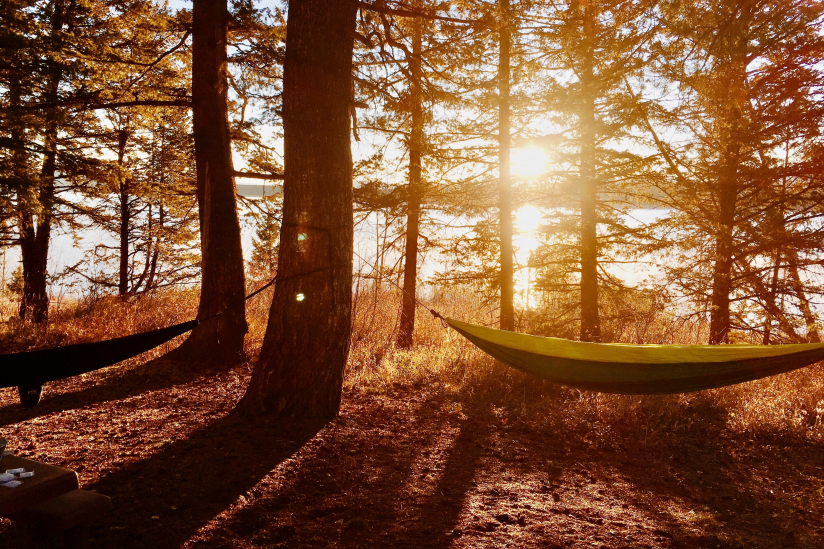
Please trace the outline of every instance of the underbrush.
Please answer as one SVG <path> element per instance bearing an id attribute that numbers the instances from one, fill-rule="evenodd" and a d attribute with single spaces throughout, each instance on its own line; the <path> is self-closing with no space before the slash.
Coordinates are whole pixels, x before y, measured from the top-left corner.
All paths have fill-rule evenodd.
<path id="1" fill-rule="evenodd" d="M 528 376 L 497 363 L 431 315 L 425 308 L 417 308 L 415 342 L 411 349 L 399 349 L 395 344 L 400 304 L 399 292 L 390 289 L 359 286 L 355 298 L 349 361 L 344 375 L 347 388 L 389 394 L 399 385 L 444 396 L 453 410 L 465 413 L 495 413 L 503 423 L 516 420 L 563 435 L 582 437 L 600 444 L 654 443 L 674 437 L 692 437 L 700 441 L 728 431 L 755 436 L 774 435 L 820 441 L 824 436 L 824 365 L 817 365 L 757 381 L 719 389 L 679 395 L 627 396 L 582 392 Z M 49 323 L 39 326 L 21 322 L 15 315 L 16 302 L 0 294 L 0 348 L 4 353 L 110 339 L 186 321 L 196 316 L 198 293 L 194 290 L 176 290 L 125 300 L 117 298 L 66 300 L 52 304 Z M 701 343 L 706 330 L 701 324 L 684 322 L 662 314 L 657 316 L 641 315 L 612 329 L 625 342 Z M 471 289 L 449 288 L 432 293 L 425 303 L 445 316 L 485 325 L 495 325 L 496 318 Z M 246 340 L 247 355 L 254 360 L 263 341 L 272 289 L 247 302 L 248 334 Z M 139 361 L 161 357 L 183 339 L 185 335 L 134 360 Z M 520 318 L 521 331 L 529 332 L 541 319 Z M 250 282 L 250 290 L 262 285 Z"/>
<path id="2" fill-rule="evenodd" d="M 568 388 L 521 373 L 496 362 L 453 331 L 447 329 L 425 309 L 419 308 L 416 317 L 415 346 L 409 350 L 398 349 L 395 345 L 400 297 L 397 292 L 366 290 L 357 300 L 346 380 L 348 386 L 370 391 L 391 391 L 395 384 L 414 384 L 420 391 L 443 391 L 459 406 L 485 409 L 501 416 L 502 421 L 517 418 L 530 424 L 548 427 L 555 433 L 586 437 L 605 444 L 629 440 L 646 444 L 674 437 L 694 437 L 700 440 L 728 430 L 750 435 L 775 434 L 819 440 L 824 439 L 824 365 L 819 364 L 784 374 L 729 387 L 686 394 L 642 396 L 600 394 Z M 666 311 L 655 314 L 640 314 L 615 322 L 610 328 L 617 342 L 634 343 L 695 344 L 706 343 L 707 327 L 703 322 L 679 320 Z M 467 289 L 448 289 L 437 293 L 426 304 L 444 315 L 472 323 L 496 326 L 495 319 L 480 302 L 475 292 Z M 519 330 L 534 333 L 541 322 L 540 318 L 521 318 Z"/>
<path id="3" fill-rule="evenodd" d="M 36 324 L 21 321 L 18 315 L 19 301 L 10 294 L 0 294 L 0 352 L 7 353 L 112 339 L 188 321 L 196 317 L 199 297 L 199 289 L 178 289 L 161 291 L 124 299 L 114 296 L 95 299 L 86 298 L 51 300 L 48 323 Z M 247 302 L 247 318 L 249 329 L 245 344 L 247 356 L 256 357 L 263 339 L 272 289 L 268 289 Z M 186 338 L 185 334 L 150 351 L 138 358 L 139 361 L 157 358 L 167 353 Z"/>

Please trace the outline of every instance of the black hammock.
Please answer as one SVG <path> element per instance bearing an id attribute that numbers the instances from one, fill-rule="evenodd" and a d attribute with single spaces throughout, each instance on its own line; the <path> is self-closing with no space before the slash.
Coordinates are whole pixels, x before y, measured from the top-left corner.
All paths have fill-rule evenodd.
<path id="1" fill-rule="evenodd" d="M 276 282 L 276 277 L 239 301 L 210 316 L 200 320 L 193 320 L 164 328 L 104 341 L 70 345 L 62 347 L 0 355 L 0 388 L 18 387 L 21 404 L 25 407 L 35 406 L 39 401 L 43 383 L 91 372 L 139 355 L 193 329 L 201 323 L 214 318 L 254 297 Z"/>
<path id="2" fill-rule="evenodd" d="M 193 329 L 200 323 L 197 319 L 187 322 L 160 329 L 105 341 L 70 345 L 62 347 L 0 355 L 0 388 L 18 387 L 22 404 L 27 407 L 35 406 L 39 400 L 41 389 L 44 383 L 86 373 L 106 367 L 141 354 Z"/>

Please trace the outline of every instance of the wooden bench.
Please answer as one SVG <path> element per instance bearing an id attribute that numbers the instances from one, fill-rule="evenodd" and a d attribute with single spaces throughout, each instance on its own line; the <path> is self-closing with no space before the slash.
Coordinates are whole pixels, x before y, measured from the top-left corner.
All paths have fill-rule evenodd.
<path id="1" fill-rule="evenodd" d="M 20 479 L 21 484 L 15 488 L 0 487 L 0 516 L 6 516 L 25 526 L 34 545 L 39 547 L 56 548 L 62 546 L 68 549 L 82 546 L 88 537 L 86 527 L 106 513 L 111 506 L 111 500 L 107 496 L 80 489 L 76 473 L 72 470 L 14 456 L 4 456 L 0 464 L 3 470 L 21 468 L 35 473 L 32 477 Z"/>
<path id="2" fill-rule="evenodd" d="M 25 524 L 36 547 L 58 547 L 61 541 L 65 549 L 73 549 L 84 546 L 88 536 L 88 526 L 103 517 L 111 507 L 110 497 L 94 492 L 78 489 L 63 494 L 26 509 L 14 518 Z"/>

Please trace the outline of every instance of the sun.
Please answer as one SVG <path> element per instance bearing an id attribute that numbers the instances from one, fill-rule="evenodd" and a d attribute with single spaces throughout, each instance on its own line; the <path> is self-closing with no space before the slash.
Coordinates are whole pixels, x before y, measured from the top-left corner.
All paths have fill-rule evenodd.
<path id="1" fill-rule="evenodd" d="M 537 230 L 542 219 L 542 214 L 539 209 L 531 205 L 526 205 L 517 210 L 515 218 L 520 233 L 527 233 Z"/>
<path id="2" fill-rule="evenodd" d="M 529 178 L 538 176 L 544 174 L 546 171 L 547 158 L 544 150 L 538 148 L 531 147 L 520 149 L 513 149 L 511 162 L 513 175 Z"/>

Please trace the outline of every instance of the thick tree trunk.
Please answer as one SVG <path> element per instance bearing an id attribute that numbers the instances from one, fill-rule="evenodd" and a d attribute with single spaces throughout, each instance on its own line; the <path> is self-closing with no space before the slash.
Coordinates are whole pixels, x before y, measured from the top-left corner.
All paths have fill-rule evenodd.
<path id="1" fill-rule="evenodd" d="M 500 0 L 501 24 L 499 35 L 499 44 L 500 48 L 498 77 L 499 95 L 499 126 L 498 130 L 499 152 L 499 221 L 500 255 L 500 329 L 514 331 L 514 290 L 513 225 L 510 156 L 511 139 L 510 134 L 510 70 L 511 24 L 509 0 Z"/>
<path id="2" fill-rule="evenodd" d="M 16 110 L 10 110 L 10 121 L 12 144 L 14 151 L 12 156 L 13 170 L 17 192 L 17 223 L 19 237 L 18 241 L 21 249 L 24 289 L 18 313 L 21 319 L 25 319 L 30 311 L 28 304 L 31 287 L 26 285 L 26 281 L 30 281 L 31 257 L 33 253 L 35 230 L 32 208 L 36 203 L 34 184 L 29 174 L 28 157 L 26 153 L 25 132 L 20 112 Z M 12 79 L 9 87 L 10 105 L 15 106 L 20 104 L 21 92 L 19 81 Z"/>
<path id="3" fill-rule="evenodd" d="M 45 110 L 43 142 L 44 157 L 40 175 L 40 183 L 35 204 L 31 204 L 33 193 L 30 188 L 25 192 L 26 198 L 20 208 L 20 240 L 24 285 L 20 311 L 20 316 L 38 323 L 44 322 L 48 319 L 47 266 L 54 198 L 54 181 L 56 173 L 57 145 L 59 111 L 56 106 Z M 48 67 L 46 89 L 44 96 L 45 102 L 53 104 L 57 102 L 59 86 L 62 76 L 62 66 L 56 61 L 49 59 L 46 63 Z M 53 42 L 58 40 L 57 35 L 63 29 L 65 16 L 65 7 L 62 1 L 57 0 L 52 3 L 51 24 Z"/>
<path id="4" fill-rule="evenodd" d="M 267 413 L 284 416 L 332 418 L 338 413 L 340 403 L 343 373 L 348 354 L 352 305 L 353 206 L 349 105 L 351 93 L 352 61 L 357 5 L 356 0 L 292 0 L 289 7 L 283 95 L 284 155 L 285 170 L 283 220 L 278 257 L 278 277 L 261 354 L 248 389 L 238 408 L 245 414 Z"/>
<path id="5" fill-rule="evenodd" d="M 36 222 L 29 216 L 25 247 L 21 242 L 21 258 L 24 265 L 24 293 L 21 306 L 36 324 L 48 320 L 48 310 L 49 300 L 47 292 L 47 263 L 50 240 L 54 188 L 56 136 L 56 122 L 50 121 L 47 126 L 47 132 L 44 142 L 46 146 L 46 156 L 41 174 L 41 188 L 39 194 L 39 209 L 36 215 Z"/>
<path id="6" fill-rule="evenodd" d="M 220 315 L 200 324 L 173 355 L 174 359 L 231 366 L 244 360 L 243 342 L 247 327 L 244 302 L 245 290 L 244 269 L 239 222 L 237 214 L 227 107 L 227 34 L 228 15 L 226 0 L 195 0 L 193 6 L 193 47 L 192 64 L 193 125 L 197 174 L 197 192 L 201 235 L 202 279 L 198 318 L 204 318 L 226 310 Z"/>
<path id="7" fill-rule="evenodd" d="M 722 146 L 717 175 L 717 188 L 713 196 L 718 206 L 718 220 L 716 230 L 716 252 L 712 284 L 709 343 L 714 344 L 728 343 L 730 328 L 730 297 L 733 290 L 732 274 L 735 249 L 735 235 L 737 207 L 741 186 L 739 179 L 743 144 L 747 139 L 747 127 L 744 113 L 749 103 L 747 70 L 750 27 L 753 22 L 753 13 L 749 4 L 742 4 L 741 9 L 736 11 L 729 19 L 724 38 L 720 43 L 724 49 L 718 59 L 729 59 L 716 69 L 717 79 L 713 84 L 719 91 L 711 108 L 719 113 L 716 124 Z"/>
<path id="8" fill-rule="evenodd" d="M 411 128 L 409 140 L 409 170 L 407 224 L 405 248 L 402 307 L 397 344 L 398 348 L 409 348 L 413 342 L 415 319 L 415 302 L 417 281 L 419 224 L 422 196 L 421 161 L 423 142 L 423 121 L 421 60 L 422 40 L 421 18 L 415 18 L 413 22 L 412 55 L 409 61 L 411 78 L 410 87 L 411 115 Z"/>
<path id="9" fill-rule="evenodd" d="M 727 85 L 723 99 L 726 103 L 721 105 L 721 117 L 717 122 L 721 132 L 721 140 L 724 146 L 718 171 L 715 199 L 718 206 L 718 222 L 716 228 L 715 259 L 713 268 L 709 344 L 723 344 L 729 342 L 730 322 L 730 296 L 733 289 L 732 276 L 735 246 L 734 238 L 738 197 L 740 192 L 739 169 L 744 128 L 743 119 L 743 105 L 747 100 L 746 83 L 747 79 L 746 66 L 746 53 L 747 41 L 742 37 L 743 32 L 738 21 L 729 32 L 738 38 L 731 52 L 731 60 L 722 74 L 721 82 Z"/>
<path id="10" fill-rule="evenodd" d="M 594 7 L 588 3 L 584 9 L 581 80 L 581 113 L 579 121 L 580 125 L 580 212 L 581 296 L 581 324 L 580 341 L 601 342 L 601 329 L 598 304 L 598 278 L 597 274 L 598 262 L 597 221 L 597 168 L 595 100 L 597 83 L 593 67 L 596 26 Z"/>

